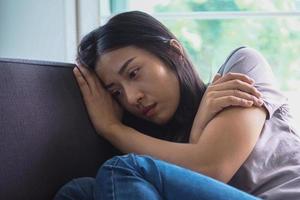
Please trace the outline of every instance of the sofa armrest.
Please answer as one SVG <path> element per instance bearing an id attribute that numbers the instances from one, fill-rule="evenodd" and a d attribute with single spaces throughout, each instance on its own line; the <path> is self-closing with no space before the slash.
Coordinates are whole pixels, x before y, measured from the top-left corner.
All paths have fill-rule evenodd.
<path id="1" fill-rule="evenodd" d="M 97 135 L 90 121 L 78 86 L 72 71 L 74 64 L 16 59 L 0 59 L 0 164 L 0 199 L 14 200 L 19 199 L 41 199 L 45 200 L 52 199 L 57 190 L 68 181 L 75 177 L 90 176 L 95 176 L 98 169 L 103 162 L 114 155 L 121 154 L 111 144 Z"/>

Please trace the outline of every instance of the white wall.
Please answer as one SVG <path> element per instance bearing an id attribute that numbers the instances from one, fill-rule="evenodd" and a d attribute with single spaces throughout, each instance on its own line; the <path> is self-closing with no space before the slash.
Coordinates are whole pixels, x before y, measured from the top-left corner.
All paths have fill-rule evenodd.
<path id="1" fill-rule="evenodd" d="M 0 0 L 0 57 L 11 58 L 15 58 L 56 61 L 69 62 L 73 62 L 76 54 L 76 46 L 83 35 L 87 33 L 100 24 L 100 19 L 99 15 L 100 9 L 99 0 Z"/>

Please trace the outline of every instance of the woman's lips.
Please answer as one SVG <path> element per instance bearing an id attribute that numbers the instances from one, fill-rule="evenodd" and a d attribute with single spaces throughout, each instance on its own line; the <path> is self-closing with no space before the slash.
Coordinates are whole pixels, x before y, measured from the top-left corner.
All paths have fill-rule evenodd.
<path id="1" fill-rule="evenodd" d="M 153 115 L 154 113 L 154 108 L 155 108 L 157 104 L 155 103 L 151 105 L 146 107 L 142 110 L 142 114 L 145 116 L 149 117 Z"/>

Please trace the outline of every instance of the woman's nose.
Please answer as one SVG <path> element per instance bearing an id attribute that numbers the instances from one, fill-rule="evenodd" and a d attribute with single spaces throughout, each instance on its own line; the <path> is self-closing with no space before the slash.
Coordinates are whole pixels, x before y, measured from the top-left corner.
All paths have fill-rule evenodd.
<path id="1" fill-rule="evenodd" d="M 127 87 L 127 88 L 123 90 L 125 90 L 125 94 L 128 104 L 136 106 L 137 105 L 138 105 L 143 98 L 144 96 L 143 91 L 142 93 L 139 89 L 132 87 Z"/>

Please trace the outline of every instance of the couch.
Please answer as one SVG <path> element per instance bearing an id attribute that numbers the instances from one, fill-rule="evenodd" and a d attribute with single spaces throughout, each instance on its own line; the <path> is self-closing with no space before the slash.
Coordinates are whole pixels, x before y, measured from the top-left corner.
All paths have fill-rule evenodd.
<path id="1" fill-rule="evenodd" d="M 78 86 L 72 71 L 74 64 L 42 61 L 14 59 L 0 59 L 0 181 L 0 200 L 50 200 L 62 185 L 74 178 L 86 176 L 95 176 L 98 169 L 105 160 L 121 153 L 106 140 L 97 135 L 90 121 Z"/>

